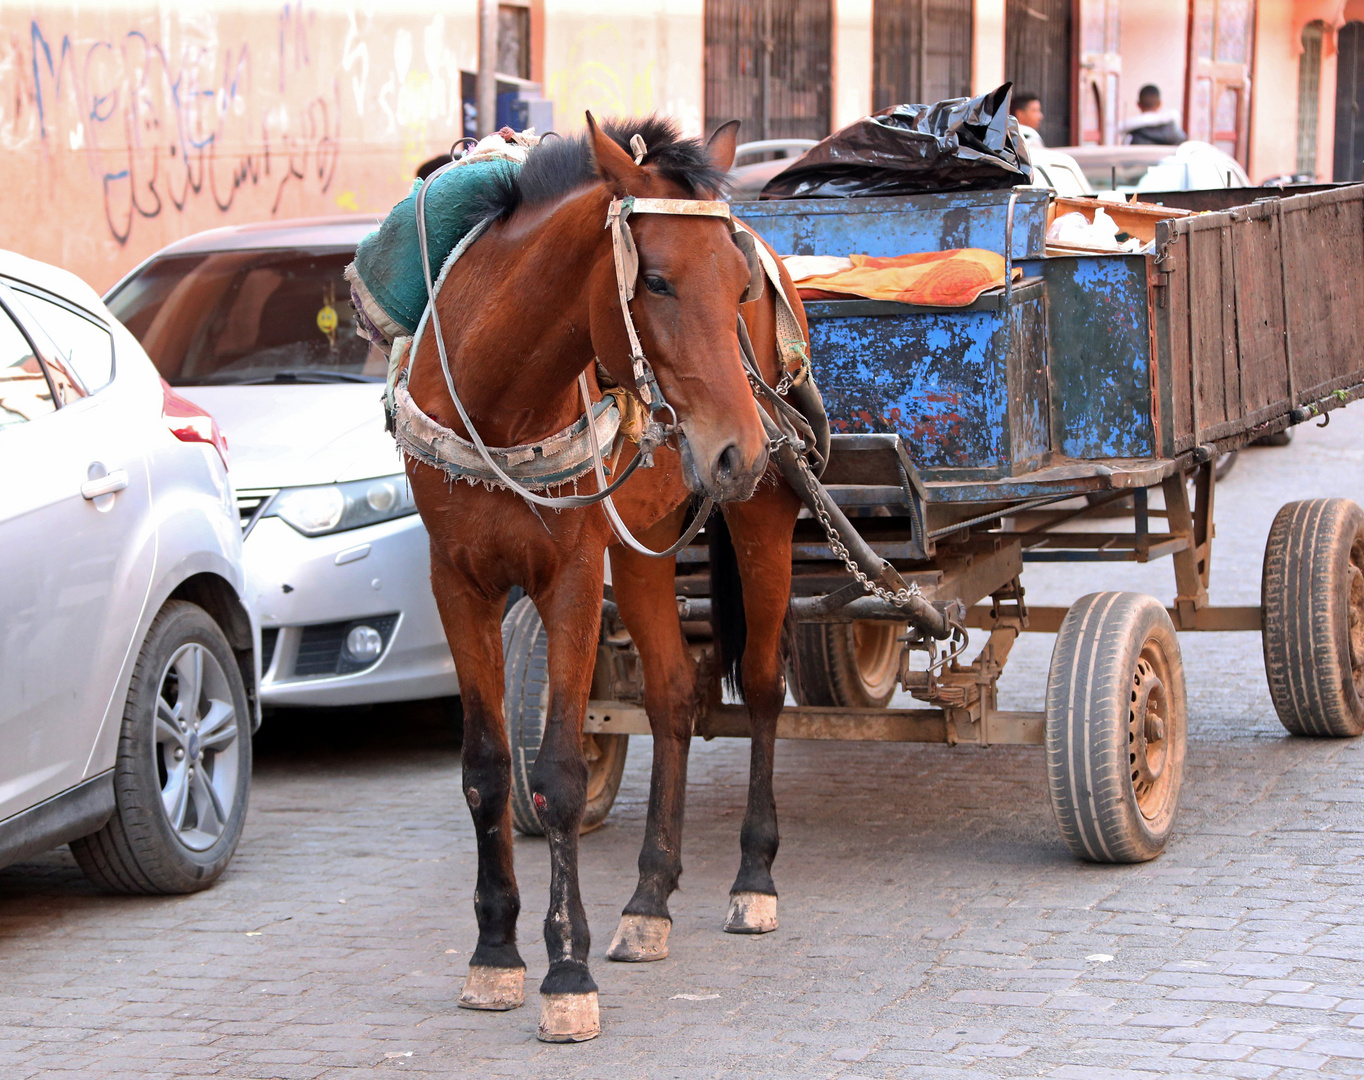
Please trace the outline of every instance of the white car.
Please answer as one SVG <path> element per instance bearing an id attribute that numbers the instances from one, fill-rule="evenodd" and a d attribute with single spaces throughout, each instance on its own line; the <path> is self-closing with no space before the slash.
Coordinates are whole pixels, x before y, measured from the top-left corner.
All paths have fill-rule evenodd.
<path id="1" fill-rule="evenodd" d="M 1060 149 L 1079 165 L 1090 185 L 1097 191 L 1115 190 L 1124 193 L 1237 188 L 1250 186 L 1249 178 L 1239 163 L 1219 148 L 1205 142 L 1188 141 L 1177 146 L 1134 145 L 1066 147 Z"/>
<path id="2" fill-rule="evenodd" d="M 182 893 L 210 885 L 227 867 L 242 831 L 251 777 L 251 734 L 258 722 L 258 628 L 247 598 L 226 445 L 211 416 L 166 387 L 138 343 L 109 313 L 93 290 L 68 272 L 0 251 L 0 634 L 0 866 L 67 842 L 86 876 L 104 889 L 136 893 Z"/>
<path id="3" fill-rule="evenodd" d="M 157 253 L 122 280 L 105 298 L 111 310 L 142 343 L 163 377 L 180 393 L 215 415 L 230 440 L 249 590 L 262 622 L 262 701 L 268 706 L 339 706 L 454 696 L 459 692 L 454 666 L 431 593 L 428 535 L 416 511 L 394 441 L 386 432 L 381 404 L 387 360 L 357 335 L 344 270 L 361 238 L 377 226 L 373 215 L 282 222 L 220 229 L 191 236 Z"/>

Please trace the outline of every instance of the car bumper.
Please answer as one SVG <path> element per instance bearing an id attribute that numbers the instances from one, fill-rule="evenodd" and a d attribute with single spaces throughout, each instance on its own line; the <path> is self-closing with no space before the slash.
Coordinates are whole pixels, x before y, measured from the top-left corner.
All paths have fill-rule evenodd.
<path id="1" fill-rule="evenodd" d="M 455 670 L 430 589 L 428 537 L 419 517 L 413 515 L 393 521 L 321 537 L 304 537 L 279 518 L 266 517 L 257 522 L 244 543 L 243 562 L 259 615 L 263 638 L 262 703 L 272 706 L 343 706 L 447 696 L 459 693 Z M 354 660 L 344 649 L 345 634 L 355 626 L 372 626 L 384 637 L 377 660 Z"/>

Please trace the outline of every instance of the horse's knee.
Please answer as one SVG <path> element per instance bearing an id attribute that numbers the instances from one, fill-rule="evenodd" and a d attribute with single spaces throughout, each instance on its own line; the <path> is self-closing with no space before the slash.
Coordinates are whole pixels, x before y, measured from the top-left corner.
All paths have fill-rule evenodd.
<path id="1" fill-rule="evenodd" d="M 547 743 L 542 746 L 530 776 L 532 800 L 540 820 L 550 834 L 559 831 L 576 832 L 585 809 L 588 775 L 588 769 L 580 749 L 576 754 L 560 750 L 556 752 Z"/>
<path id="2" fill-rule="evenodd" d="M 499 819 L 510 798 L 510 752 L 505 744 L 486 739 L 466 741 L 461 756 L 461 771 L 463 791 L 467 804 L 476 824 Z"/>

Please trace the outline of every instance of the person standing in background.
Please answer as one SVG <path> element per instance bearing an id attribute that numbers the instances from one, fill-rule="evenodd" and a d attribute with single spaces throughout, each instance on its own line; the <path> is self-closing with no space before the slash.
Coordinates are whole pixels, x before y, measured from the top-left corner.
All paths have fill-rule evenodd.
<path id="1" fill-rule="evenodd" d="M 1123 122 L 1120 129 L 1124 133 L 1123 143 L 1135 145 L 1177 145 L 1187 140 L 1187 136 L 1180 125 L 1180 118 L 1174 109 L 1163 109 L 1160 89 L 1151 83 L 1141 87 L 1138 97 L 1139 114 Z"/>
<path id="2" fill-rule="evenodd" d="M 1028 142 L 1041 145 L 1045 144 L 1039 132 L 1044 116 L 1038 95 L 1028 92 L 1020 92 L 1013 96 L 1010 111 L 1019 124 L 1021 136 Z"/>

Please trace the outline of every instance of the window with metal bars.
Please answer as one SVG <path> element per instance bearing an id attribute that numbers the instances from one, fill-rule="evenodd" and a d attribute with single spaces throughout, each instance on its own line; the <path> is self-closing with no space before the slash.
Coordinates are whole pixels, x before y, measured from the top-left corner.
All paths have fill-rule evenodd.
<path id="1" fill-rule="evenodd" d="M 742 121 L 739 137 L 742 142 L 773 138 L 823 138 L 830 133 L 832 88 L 832 0 L 706 0 L 704 12 L 705 32 L 705 120 L 707 132 L 733 118 Z"/>
<path id="2" fill-rule="evenodd" d="M 1337 81 L 1334 140 L 1334 181 L 1358 181 L 1364 178 L 1364 22 L 1349 21 L 1337 33 Z"/>
<path id="3" fill-rule="evenodd" d="M 1324 23 L 1319 20 L 1306 24 L 1301 35 L 1303 50 L 1299 62 L 1296 172 L 1300 174 L 1316 174 L 1319 113 L 1321 59 Z"/>
<path id="4" fill-rule="evenodd" d="M 947 98 L 969 96 L 971 81 L 973 14 L 972 0 L 873 0 L 873 110 L 904 103 L 930 103 Z"/>

